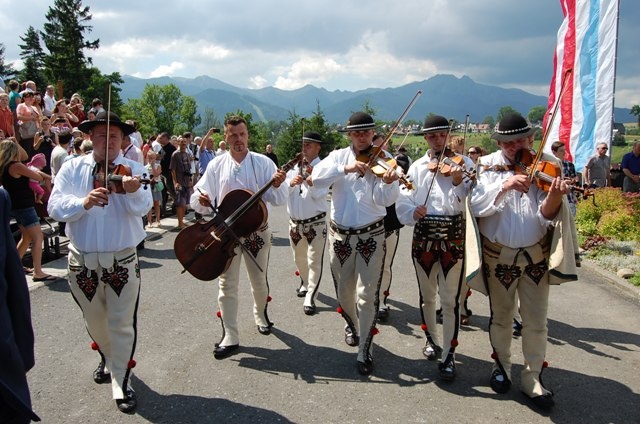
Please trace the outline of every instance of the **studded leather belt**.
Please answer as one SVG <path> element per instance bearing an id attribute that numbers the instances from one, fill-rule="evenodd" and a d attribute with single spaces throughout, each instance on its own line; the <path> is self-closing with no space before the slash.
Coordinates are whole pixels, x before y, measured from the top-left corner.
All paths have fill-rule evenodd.
<path id="1" fill-rule="evenodd" d="M 384 221 L 382 218 L 381 220 L 363 227 L 352 229 L 354 228 L 345 229 L 338 226 L 333 220 L 330 222 L 330 226 L 331 230 L 343 235 L 358 235 L 362 234 L 367 233 L 382 226 L 383 226 Z"/>
<path id="2" fill-rule="evenodd" d="M 462 213 L 450 216 L 432 215 L 427 215 L 418 221 L 415 226 L 414 235 L 414 239 L 423 240 L 458 240 L 464 238 L 465 224 Z"/>
<path id="3" fill-rule="evenodd" d="M 314 222 L 321 219 L 325 218 L 327 212 L 323 212 L 311 218 L 301 220 L 297 220 L 292 218 L 289 219 L 295 224 L 306 224 Z"/>

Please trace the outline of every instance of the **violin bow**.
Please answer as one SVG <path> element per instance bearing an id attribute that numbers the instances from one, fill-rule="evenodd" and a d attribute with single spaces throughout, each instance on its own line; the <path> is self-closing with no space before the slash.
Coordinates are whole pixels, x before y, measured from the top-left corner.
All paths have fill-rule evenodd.
<path id="1" fill-rule="evenodd" d="M 406 116 L 416 103 L 417 99 L 421 96 L 423 91 L 419 89 L 391 128 L 386 137 L 384 141 L 377 147 L 372 151 L 371 158 L 368 164 L 369 167 L 372 167 L 378 156 L 381 151 L 384 150 L 391 138 Z"/>
<path id="2" fill-rule="evenodd" d="M 532 163 L 530 167 L 529 174 L 529 178 L 532 183 L 538 163 L 542 157 L 543 151 L 550 133 L 562 99 L 564 95 L 567 91 L 567 83 L 568 79 L 572 72 L 571 68 L 566 70 L 562 81 L 560 93 L 553 108 L 551 116 L 543 134 L 542 140 L 537 152 Z"/>
<path id="3" fill-rule="evenodd" d="M 305 122 L 306 122 L 305 118 L 301 118 L 302 129 L 301 144 L 301 152 L 302 154 L 298 165 L 299 167 L 299 175 L 303 177 L 304 177 L 304 169 L 303 171 L 304 163 L 304 134 Z M 302 183 L 299 188 L 299 194 L 302 194 Z"/>
<path id="4" fill-rule="evenodd" d="M 108 87 L 107 115 L 107 119 L 106 126 L 107 124 L 106 134 L 105 153 L 104 162 L 105 160 L 104 169 L 104 183 L 106 188 L 108 184 L 109 162 L 108 156 L 109 154 L 110 126 L 110 118 L 111 96 L 111 82 L 109 82 Z"/>
<path id="5" fill-rule="evenodd" d="M 433 177 L 429 186 L 428 192 L 423 205 L 426 206 L 432 190 L 433 185 L 438 174 L 440 170 L 439 164 L 441 163 L 444 157 L 444 154 L 447 149 L 448 140 L 449 140 L 453 125 L 453 121 L 451 118 L 449 121 L 449 127 L 447 132 L 446 141 L 440 154 L 438 158 L 438 165 L 433 173 Z"/>
<path id="6" fill-rule="evenodd" d="M 463 136 L 463 152 L 467 151 L 466 150 L 466 141 L 467 133 L 470 121 L 470 115 L 468 114 L 466 115 L 464 131 Z"/>

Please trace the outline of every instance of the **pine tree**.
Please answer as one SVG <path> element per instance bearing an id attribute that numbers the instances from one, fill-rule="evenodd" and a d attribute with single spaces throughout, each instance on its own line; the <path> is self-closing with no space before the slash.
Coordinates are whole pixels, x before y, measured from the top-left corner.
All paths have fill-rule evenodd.
<path id="1" fill-rule="evenodd" d="M 44 30 L 41 35 L 49 54 L 45 59 L 46 76 L 49 81 L 62 81 L 64 94 L 68 97 L 73 93 L 85 88 L 89 85 L 92 73 L 90 68 L 92 61 L 90 57 L 85 57 L 84 49 L 98 49 L 100 40 L 85 41 L 85 33 L 91 32 L 92 27 L 87 24 L 93 16 L 89 13 L 89 7 L 82 7 L 82 0 L 55 0 L 54 5 L 50 7 L 46 15 L 47 21 L 44 25 Z"/>
<path id="2" fill-rule="evenodd" d="M 0 43 L 0 79 L 7 81 L 15 75 L 15 71 L 10 63 L 5 63 L 4 52 L 5 54 L 5 47 L 3 43 Z"/>
<path id="3" fill-rule="evenodd" d="M 44 76 L 44 66 L 45 54 L 40 44 L 40 39 L 39 34 L 33 26 L 29 26 L 24 36 L 20 37 L 24 44 L 20 44 L 21 51 L 20 56 L 23 60 L 24 66 L 22 70 L 17 74 L 20 81 L 26 81 L 31 80 L 35 82 L 39 90 L 43 93 L 46 86 L 46 80 Z"/>

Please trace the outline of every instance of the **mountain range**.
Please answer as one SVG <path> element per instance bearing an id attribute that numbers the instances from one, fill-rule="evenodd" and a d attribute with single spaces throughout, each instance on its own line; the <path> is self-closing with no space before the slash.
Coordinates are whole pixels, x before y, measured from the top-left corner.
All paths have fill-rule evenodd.
<path id="1" fill-rule="evenodd" d="M 165 77 L 145 79 L 124 75 L 121 96 L 124 102 L 131 98 L 140 98 L 146 84 L 166 85 L 175 84 L 183 94 L 195 97 L 201 116 L 206 108 L 212 108 L 218 117 L 223 117 L 226 113 L 241 110 L 246 113 L 251 113 L 256 120 L 271 121 L 287 120 L 291 111 L 303 117 L 311 116 L 319 106 L 328 122 L 344 124 L 353 111 L 361 110 L 366 103 L 376 111 L 376 120 L 395 121 L 419 89 L 424 92 L 407 116 L 405 120 L 413 119 L 421 122 L 428 113 L 435 113 L 463 122 L 468 114 L 471 122 L 481 122 L 488 116 L 495 117 L 502 106 L 510 106 L 526 116 L 532 107 L 546 106 L 547 97 L 534 95 L 519 89 L 509 89 L 477 83 L 467 76 L 459 77 L 442 74 L 420 81 L 393 88 L 371 88 L 355 91 L 330 91 L 310 85 L 294 90 L 283 90 L 272 87 L 257 89 L 239 88 L 208 76 L 200 76 L 195 78 Z M 630 119 L 630 109 L 615 108 L 615 117 L 623 122 Z"/>

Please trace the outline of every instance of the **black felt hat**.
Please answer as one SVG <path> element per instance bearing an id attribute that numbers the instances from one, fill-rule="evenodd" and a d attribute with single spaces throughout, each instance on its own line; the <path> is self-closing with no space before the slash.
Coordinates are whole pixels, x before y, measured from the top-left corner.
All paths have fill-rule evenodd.
<path id="1" fill-rule="evenodd" d="M 358 131 L 364 130 L 375 129 L 376 125 L 372 117 L 368 114 L 364 112 L 354 112 L 350 117 L 348 121 L 346 126 L 340 130 L 341 132 Z"/>
<path id="2" fill-rule="evenodd" d="M 302 141 L 305 142 L 313 142 L 322 144 L 324 142 L 323 141 L 319 133 L 312 131 L 308 131 L 303 134 Z"/>
<path id="3" fill-rule="evenodd" d="M 517 113 L 509 113 L 502 117 L 496 126 L 491 138 L 501 142 L 508 142 L 529 136 L 535 132 L 535 130 L 527 120 L 521 115 Z"/>
<path id="4" fill-rule="evenodd" d="M 96 115 L 95 120 L 86 120 L 77 126 L 84 133 L 89 133 L 95 126 L 103 124 L 107 124 L 107 112 L 103 110 Z M 122 131 L 124 136 L 129 135 L 134 132 L 134 127 L 121 121 L 118 115 L 110 111 L 109 115 L 109 125 L 119 127 Z"/>
<path id="5" fill-rule="evenodd" d="M 450 126 L 449 121 L 445 117 L 438 115 L 431 115 L 426 118 L 423 127 L 419 132 L 419 134 L 425 134 L 429 133 L 436 132 L 448 131 Z"/>

